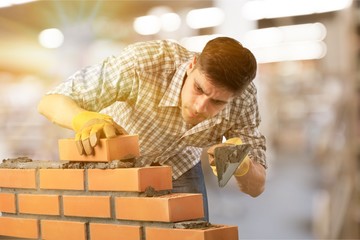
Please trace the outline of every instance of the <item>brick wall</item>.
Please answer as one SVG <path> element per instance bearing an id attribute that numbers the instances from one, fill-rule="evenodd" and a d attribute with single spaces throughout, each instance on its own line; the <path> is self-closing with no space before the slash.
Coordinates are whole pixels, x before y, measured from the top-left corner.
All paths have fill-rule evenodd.
<path id="1" fill-rule="evenodd" d="M 0 211 L 2 215 L 0 219 L 0 236 L 8 236 L 23 239 L 110 240 L 114 239 L 133 240 L 182 240 L 186 239 L 201 240 L 229 240 L 238 239 L 238 230 L 236 226 L 214 225 L 200 220 L 204 216 L 202 198 L 201 194 L 171 193 L 172 185 L 172 172 L 169 166 L 158 166 L 138 168 L 90 169 L 86 167 L 78 169 L 66 168 L 70 166 L 65 162 L 15 161 L 8 165 L 4 163 L 0 165 Z"/>

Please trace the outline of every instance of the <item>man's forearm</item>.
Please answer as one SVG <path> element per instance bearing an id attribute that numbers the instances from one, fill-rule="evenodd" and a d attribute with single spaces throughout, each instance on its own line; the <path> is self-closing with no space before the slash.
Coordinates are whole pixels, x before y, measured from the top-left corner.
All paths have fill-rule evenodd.
<path id="1" fill-rule="evenodd" d="M 258 196 L 264 191 L 265 187 L 266 172 L 264 167 L 260 164 L 256 162 L 250 161 L 249 171 L 244 175 L 242 176 L 235 176 L 236 179 L 238 184 L 241 191 L 253 197 L 257 197 Z"/>
<path id="2" fill-rule="evenodd" d="M 52 95 L 45 95 L 41 100 L 38 106 L 38 111 L 52 122 L 68 129 L 72 129 L 72 121 L 73 117 L 85 109 L 80 108 L 72 99 L 66 96 L 57 94 Z"/>

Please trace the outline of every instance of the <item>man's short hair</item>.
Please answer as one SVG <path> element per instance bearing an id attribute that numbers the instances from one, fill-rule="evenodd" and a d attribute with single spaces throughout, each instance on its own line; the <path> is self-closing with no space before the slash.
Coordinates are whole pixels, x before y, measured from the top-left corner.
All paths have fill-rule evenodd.
<path id="1" fill-rule="evenodd" d="M 201 53 L 196 62 L 196 66 L 208 79 L 213 84 L 218 87 L 223 87 L 235 93 L 241 93 L 256 76 L 257 64 L 255 57 L 251 52 L 235 39 L 227 37 L 218 37 L 208 42 Z"/>

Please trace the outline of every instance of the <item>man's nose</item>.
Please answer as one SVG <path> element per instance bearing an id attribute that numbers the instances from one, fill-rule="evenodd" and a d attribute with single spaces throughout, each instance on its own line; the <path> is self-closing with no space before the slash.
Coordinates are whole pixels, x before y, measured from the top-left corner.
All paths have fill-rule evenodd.
<path id="1" fill-rule="evenodd" d="M 204 97 L 198 97 L 195 102 L 195 109 L 196 113 L 206 113 L 208 109 L 208 102 L 206 98 Z"/>

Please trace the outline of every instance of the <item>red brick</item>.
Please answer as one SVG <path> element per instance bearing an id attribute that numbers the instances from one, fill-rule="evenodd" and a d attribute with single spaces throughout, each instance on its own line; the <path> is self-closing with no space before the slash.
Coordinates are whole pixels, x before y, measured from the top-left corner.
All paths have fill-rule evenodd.
<path id="1" fill-rule="evenodd" d="M 36 187 L 36 170 L 34 169 L 0 169 L 0 187 L 7 188 L 16 188 L 35 189 Z"/>
<path id="2" fill-rule="evenodd" d="M 0 193 L 0 212 L 12 213 L 16 213 L 15 196 L 15 194 L 9 193 Z"/>
<path id="3" fill-rule="evenodd" d="M 5 236 L 21 238 L 36 239 L 38 238 L 38 220 L 32 219 L 27 218 L 27 219 L 20 218 L 0 217 L 0 236 Z"/>
<path id="4" fill-rule="evenodd" d="M 59 196 L 55 195 L 22 194 L 18 194 L 18 199 L 19 213 L 33 214 L 46 215 L 58 215 L 60 214 L 59 205 Z"/>
<path id="5" fill-rule="evenodd" d="M 164 228 L 146 227 L 146 240 L 170 240 L 168 239 L 175 240 L 212 240 L 238 240 L 238 228 L 235 226 L 228 226 L 220 225 L 211 228 L 203 229 L 178 229 Z"/>
<path id="6" fill-rule="evenodd" d="M 90 217 L 107 218 L 111 217 L 110 204 L 110 196 L 63 196 L 63 201 L 64 215 L 69 216 Z"/>
<path id="7" fill-rule="evenodd" d="M 90 223 L 90 232 L 91 240 L 141 240 L 141 237 L 140 226 L 136 226 L 112 224 L 92 223 Z"/>
<path id="8" fill-rule="evenodd" d="M 167 166 L 163 166 L 159 167 L 130 168 L 116 169 L 108 169 L 104 170 L 98 169 L 88 169 L 88 187 L 90 191 L 128 191 L 143 192 L 149 186 L 153 187 L 156 190 L 165 190 L 172 189 L 172 172 L 171 167 Z"/>
<path id="9" fill-rule="evenodd" d="M 71 190 L 84 190 L 84 170 L 82 169 L 40 169 L 40 189 Z"/>
<path id="10" fill-rule="evenodd" d="M 86 234 L 85 223 L 83 222 L 64 221 L 50 220 L 41 220 L 41 225 L 42 239 L 51 240 L 86 240 L 87 238 Z"/>
<path id="11" fill-rule="evenodd" d="M 94 149 L 94 155 L 80 155 L 78 152 L 75 141 L 74 139 L 59 139 L 59 154 L 60 160 L 71 161 L 104 162 L 108 162 L 113 160 L 117 160 L 133 158 L 137 157 L 140 155 L 138 139 L 138 135 L 124 135 L 113 138 L 107 139 L 100 139 L 100 143 Z"/>
<path id="12" fill-rule="evenodd" d="M 116 217 L 118 219 L 130 220 L 147 221 L 175 222 L 179 221 L 203 218 L 204 217 L 202 196 L 201 194 L 193 194 L 180 193 L 176 194 L 171 194 L 158 197 L 115 197 Z"/>

